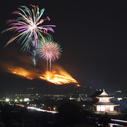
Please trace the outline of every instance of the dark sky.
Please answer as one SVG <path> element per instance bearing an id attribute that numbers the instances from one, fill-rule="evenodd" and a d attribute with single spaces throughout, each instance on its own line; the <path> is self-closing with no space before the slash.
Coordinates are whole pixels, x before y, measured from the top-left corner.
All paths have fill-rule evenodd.
<path id="1" fill-rule="evenodd" d="M 106 1 L 108 0 L 95 0 L 97 1 L 89 0 L 54 0 L 19 0 L 21 1 L 13 0 L 0 0 L 0 30 L 7 29 L 6 20 L 16 17 L 10 13 L 14 11 L 21 5 L 25 5 L 29 7 L 30 4 L 38 5 L 40 9 L 45 7 L 45 11 L 42 17 L 43 19 L 47 16 L 51 17 L 51 21 L 45 23 L 49 24 L 56 25 L 55 33 L 51 33 L 54 41 L 59 42 L 63 50 L 62 55 L 60 59 L 55 62 L 64 68 L 64 69 L 82 85 L 88 85 L 94 88 L 104 88 L 110 90 L 116 89 L 119 87 L 125 90 L 127 82 L 127 35 L 127 1 L 125 0 L 120 1 L 114 0 Z M 14 43 L 5 48 L 3 48 L 6 43 L 14 33 L 8 32 L 0 35 L 0 47 L 1 52 L 0 57 L 1 61 L 8 62 L 11 58 L 11 62 L 17 66 L 16 62 L 22 66 L 25 66 L 25 62 L 29 62 L 24 60 L 27 55 L 18 52 L 19 50 L 15 49 Z M 4 83 L 5 78 L 8 79 L 8 73 L 4 73 L 1 69 L 1 88 Z M 11 83 L 16 86 L 16 76 Z M 12 53 L 12 50 L 19 53 L 14 56 L 15 53 Z M 17 57 L 23 59 L 16 59 Z M 1 64 L 1 68 L 3 67 Z"/>

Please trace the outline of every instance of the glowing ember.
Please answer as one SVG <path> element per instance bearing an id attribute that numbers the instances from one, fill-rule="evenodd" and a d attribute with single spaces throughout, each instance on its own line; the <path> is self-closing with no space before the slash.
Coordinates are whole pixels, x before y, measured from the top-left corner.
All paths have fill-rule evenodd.
<path id="1" fill-rule="evenodd" d="M 57 74 L 58 73 L 54 70 L 51 71 L 53 72 L 48 71 L 44 72 L 46 73 L 42 75 L 44 76 L 40 76 L 40 79 L 47 80 L 49 82 L 59 85 L 67 84 L 72 83 L 77 83 L 77 81 L 70 76 L 63 75 Z"/>
<path id="2" fill-rule="evenodd" d="M 14 69 L 8 68 L 9 71 L 14 74 L 17 75 L 24 77 L 30 80 L 34 79 L 28 75 L 30 75 L 29 72 L 24 69 L 20 68 Z"/>
<path id="3" fill-rule="evenodd" d="M 80 87 L 80 85 L 78 84 L 75 86 Z"/>

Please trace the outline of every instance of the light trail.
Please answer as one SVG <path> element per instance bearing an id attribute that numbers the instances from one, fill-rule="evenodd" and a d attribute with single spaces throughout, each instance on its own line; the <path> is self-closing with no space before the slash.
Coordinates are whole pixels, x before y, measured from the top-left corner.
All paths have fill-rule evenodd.
<path id="1" fill-rule="evenodd" d="M 110 120 L 117 122 L 127 123 L 127 121 L 123 120 L 113 119 Z"/>
<path id="2" fill-rule="evenodd" d="M 39 111 L 44 112 L 56 114 L 54 113 L 59 113 L 57 111 L 53 111 L 45 110 L 39 108 L 33 107 L 27 107 L 27 109 Z"/>

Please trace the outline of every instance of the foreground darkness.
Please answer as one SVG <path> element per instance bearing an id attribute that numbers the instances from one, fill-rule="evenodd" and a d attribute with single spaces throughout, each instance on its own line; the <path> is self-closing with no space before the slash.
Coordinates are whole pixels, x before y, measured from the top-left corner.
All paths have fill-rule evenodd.
<path id="1" fill-rule="evenodd" d="M 96 124 L 98 123 L 102 124 L 102 126 L 106 127 L 111 120 L 111 118 L 121 119 L 125 118 L 123 119 L 127 120 L 127 113 L 124 113 L 124 115 L 118 116 L 109 116 L 108 114 L 102 115 L 97 115 L 92 112 L 88 111 L 84 111 L 75 104 L 68 101 L 64 102 L 63 102 L 57 106 L 58 108 L 58 112 L 60 113 L 55 114 L 40 112 L 35 111 L 31 110 L 26 110 L 28 109 L 20 107 L 13 105 L 15 106 L 7 105 L 9 104 L 0 105 L 0 111 L 1 109 L 0 116 L 0 126 L 3 127 L 85 127 L 95 127 L 99 126 Z"/>

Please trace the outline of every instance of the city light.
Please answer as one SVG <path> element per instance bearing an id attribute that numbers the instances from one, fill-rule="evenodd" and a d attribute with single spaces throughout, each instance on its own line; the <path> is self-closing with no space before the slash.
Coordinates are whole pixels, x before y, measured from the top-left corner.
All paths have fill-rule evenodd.
<path id="1" fill-rule="evenodd" d="M 24 98 L 25 103 L 26 102 L 29 101 L 29 98 Z"/>
<path id="2" fill-rule="evenodd" d="M 6 98 L 5 101 L 8 102 L 11 100 L 8 98 Z"/>
<path id="3" fill-rule="evenodd" d="M 15 99 L 15 102 L 17 102 L 17 99 Z"/>
<path id="4" fill-rule="evenodd" d="M 122 100 L 122 98 L 117 98 L 118 101 Z"/>
<path id="5" fill-rule="evenodd" d="M 20 99 L 20 103 L 21 102 L 24 100 Z"/>

